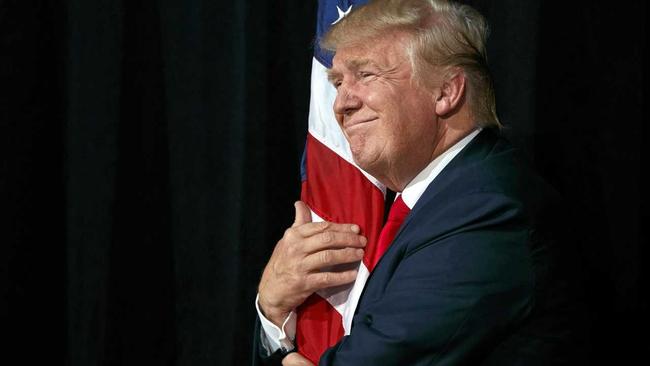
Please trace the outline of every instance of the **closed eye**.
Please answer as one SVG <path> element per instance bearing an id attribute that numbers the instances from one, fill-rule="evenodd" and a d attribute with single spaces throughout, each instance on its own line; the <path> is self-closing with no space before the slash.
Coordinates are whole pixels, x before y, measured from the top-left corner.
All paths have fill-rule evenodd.
<path id="1" fill-rule="evenodd" d="M 358 74 L 359 78 L 363 79 L 366 78 L 374 76 L 375 74 L 371 72 L 365 71 L 360 71 Z"/>

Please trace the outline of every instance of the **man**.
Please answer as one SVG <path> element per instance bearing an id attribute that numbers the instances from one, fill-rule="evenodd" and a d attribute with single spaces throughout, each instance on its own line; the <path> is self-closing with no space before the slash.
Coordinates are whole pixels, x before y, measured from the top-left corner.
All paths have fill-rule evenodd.
<path id="1" fill-rule="evenodd" d="M 338 92 L 333 111 L 351 149 L 356 164 L 398 194 L 397 202 L 410 210 L 393 241 L 372 272 L 357 306 L 350 334 L 323 355 L 320 365 L 419 365 L 442 364 L 547 365 L 569 361 L 569 320 L 573 310 L 568 299 L 569 289 L 559 271 L 563 270 L 557 207 L 558 197 L 521 160 L 513 148 L 499 136 L 493 90 L 487 68 L 485 46 L 488 28 L 482 16 L 470 7 L 441 0 L 378 0 L 356 9 L 336 24 L 322 41 L 322 46 L 336 53 L 328 76 Z M 292 313 L 315 291 L 352 282 L 357 274 L 352 264 L 362 259 L 366 241 L 355 224 L 311 223 L 309 209 L 301 202 L 296 203 L 296 220 L 277 245 L 260 281 L 257 305 L 264 328 L 258 335 L 257 361 L 264 363 L 267 354 L 292 348 Z M 282 360 L 283 365 L 306 365 L 310 362 L 298 353 L 291 353 Z"/>

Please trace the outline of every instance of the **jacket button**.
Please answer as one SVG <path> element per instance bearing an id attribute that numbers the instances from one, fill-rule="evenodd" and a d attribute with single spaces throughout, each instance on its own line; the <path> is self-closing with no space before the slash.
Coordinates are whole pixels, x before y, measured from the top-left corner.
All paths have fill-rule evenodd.
<path id="1" fill-rule="evenodd" d="M 364 316 L 364 322 L 369 325 L 372 324 L 373 320 L 373 319 L 372 315 L 368 314 Z"/>

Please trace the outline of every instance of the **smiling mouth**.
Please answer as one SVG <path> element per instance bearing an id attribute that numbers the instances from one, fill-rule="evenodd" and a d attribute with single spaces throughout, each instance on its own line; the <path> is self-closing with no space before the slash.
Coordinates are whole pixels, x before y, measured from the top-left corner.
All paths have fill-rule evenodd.
<path id="1" fill-rule="evenodd" d="M 347 123 L 344 124 L 344 127 L 346 130 L 351 128 L 377 120 L 377 118 L 373 118 L 369 119 L 358 121 Z"/>

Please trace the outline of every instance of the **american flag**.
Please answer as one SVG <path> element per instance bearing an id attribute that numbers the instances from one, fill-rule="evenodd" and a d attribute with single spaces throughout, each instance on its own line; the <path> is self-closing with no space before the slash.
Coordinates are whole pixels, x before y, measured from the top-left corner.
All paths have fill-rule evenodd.
<path id="1" fill-rule="evenodd" d="M 378 181 L 354 164 L 349 146 L 334 117 L 333 108 L 336 91 L 328 81 L 326 70 L 332 66 L 332 54 L 320 49 L 318 42 L 328 29 L 353 9 L 367 1 L 320 0 L 318 8 L 317 37 L 312 65 L 309 123 L 306 145 L 302 161 L 302 187 L 301 198 L 311 209 L 313 222 L 325 220 L 340 223 L 354 223 L 360 226 L 362 234 L 369 238 L 364 259 L 360 264 L 356 281 L 351 285 L 319 291 L 308 298 L 306 302 L 297 309 L 298 314 L 296 340 L 299 352 L 314 363 L 318 363 L 319 358 L 327 348 L 337 343 L 343 335 L 349 334 L 353 315 L 362 290 L 372 268 L 370 259 L 381 229 L 384 210 L 385 188 Z"/>

